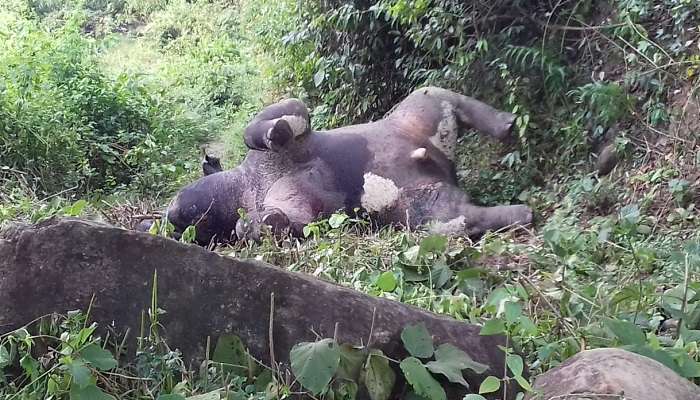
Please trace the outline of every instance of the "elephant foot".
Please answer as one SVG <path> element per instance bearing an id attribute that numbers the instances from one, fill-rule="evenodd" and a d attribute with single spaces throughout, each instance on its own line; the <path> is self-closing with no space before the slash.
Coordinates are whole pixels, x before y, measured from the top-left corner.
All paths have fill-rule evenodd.
<path id="1" fill-rule="evenodd" d="M 256 221 L 256 217 L 252 215 L 247 215 L 247 216 L 239 218 L 236 224 L 235 229 L 235 233 L 238 240 L 243 241 L 247 241 L 260 242 L 260 224 Z"/>
<path id="2" fill-rule="evenodd" d="M 477 238 L 489 231 L 496 231 L 519 225 L 527 225 L 533 222 L 533 214 L 532 209 L 524 205 L 513 205 L 511 206 L 481 207 L 476 207 L 465 215 L 460 215 L 454 218 L 447 220 L 441 220 L 433 221 L 427 225 L 428 231 L 434 234 L 451 235 L 456 235 L 465 234 L 472 238 Z"/>
<path id="3" fill-rule="evenodd" d="M 509 225 L 526 225 L 532 223 L 533 219 L 533 212 L 531 208 L 527 206 L 523 205 L 514 205 L 510 210 L 510 221 Z"/>
<path id="4" fill-rule="evenodd" d="M 527 225 L 533 222 L 533 213 L 530 207 L 523 205 L 513 205 L 509 206 L 500 206 L 481 208 L 473 217 L 474 224 L 468 224 L 467 232 L 470 237 L 476 237 L 480 236 L 489 230 L 496 231 L 519 225 Z"/>
<path id="5" fill-rule="evenodd" d="M 278 235 L 284 233 L 290 226 L 290 221 L 286 214 L 279 209 L 275 208 L 275 209 L 266 210 L 263 215 L 261 219 L 262 224 L 269 226 L 274 235 Z"/>
<path id="6" fill-rule="evenodd" d="M 219 158 L 209 155 L 205 154 L 203 159 L 202 164 L 203 175 L 206 176 L 223 171 L 223 169 Z"/>
<path id="7" fill-rule="evenodd" d="M 269 129 L 265 135 L 264 140 L 265 144 L 270 150 L 277 151 L 284 147 L 294 136 L 294 133 L 291 127 L 287 121 L 283 119 L 278 119 L 273 127 Z"/>
<path id="8" fill-rule="evenodd" d="M 279 209 L 276 208 L 263 211 L 261 214 L 252 214 L 238 220 L 236 224 L 235 232 L 238 240 L 260 242 L 263 233 L 267 228 L 278 238 L 289 230 L 291 224 L 289 219 L 286 214 Z"/>

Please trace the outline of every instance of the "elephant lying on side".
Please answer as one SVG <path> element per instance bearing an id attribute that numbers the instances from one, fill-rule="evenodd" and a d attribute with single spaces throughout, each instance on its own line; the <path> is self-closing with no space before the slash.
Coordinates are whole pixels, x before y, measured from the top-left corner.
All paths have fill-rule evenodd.
<path id="1" fill-rule="evenodd" d="M 440 88 L 429 87 L 415 91 L 379 121 L 324 131 L 311 131 L 307 107 L 298 100 L 290 99 L 265 107 L 245 129 L 245 143 L 250 149 L 242 163 L 234 169 L 210 174 L 181 189 L 167 210 L 167 219 L 180 231 L 190 225 L 196 225 L 197 243 L 206 244 L 212 241 L 229 241 L 247 237 L 261 224 L 269 225 L 274 232 L 289 230 L 299 236 L 304 225 L 341 209 L 351 210 L 360 207 L 374 215 L 380 223 L 414 227 L 430 225 L 441 232 L 473 236 L 512 225 L 531 223 L 532 211 L 524 205 L 481 207 L 470 204 L 469 197 L 458 188 L 454 160 L 459 129 L 470 128 L 498 140 L 505 140 L 510 134 L 515 115 L 497 110 L 477 100 Z M 240 218 L 238 208 L 246 209 L 247 219 Z"/>

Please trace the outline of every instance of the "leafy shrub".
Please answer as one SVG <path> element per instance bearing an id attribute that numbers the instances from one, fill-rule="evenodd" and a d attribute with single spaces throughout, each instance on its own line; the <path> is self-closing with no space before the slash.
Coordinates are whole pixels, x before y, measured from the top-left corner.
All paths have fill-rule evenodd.
<path id="1" fill-rule="evenodd" d="M 234 9 L 222 7 L 219 3 L 189 2 L 182 0 L 173 2 L 165 11 L 153 13 L 148 31 L 151 42 L 157 43 L 169 61 L 162 66 L 161 75 L 174 86 L 178 86 L 178 90 L 172 95 L 173 101 L 186 103 L 189 108 L 203 113 L 208 109 L 216 110 L 216 107 L 235 108 L 241 105 L 244 100 L 246 79 L 250 72 L 248 65 L 241 57 L 240 50 L 236 43 L 240 41 L 237 35 L 237 27 L 238 19 Z"/>
<path id="2" fill-rule="evenodd" d="M 163 187 L 165 182 L 183 171 L 186 166 L 180 159 L 183 152 L 192 152 L 194 144 L 207 134 L 197 120 L 181 115 L 178 104 L 161 102 L 159 97 L 153 95 L 157 90 L 126 74 L 111 80 L 101 72 L 96 57 L 96 45 L 78 33 L 79 19 L 50 34 L 39 28 L 34 21 L 24 19 L 15 14 L 5 14 L 2 18 L 11 21 L 0 33 L 0 165 L 28 173 L 39 192 L 48 193 L 74 188 L 81 194 L 91 190 L 110 191 L 134 182 L 144 188 Z"/>

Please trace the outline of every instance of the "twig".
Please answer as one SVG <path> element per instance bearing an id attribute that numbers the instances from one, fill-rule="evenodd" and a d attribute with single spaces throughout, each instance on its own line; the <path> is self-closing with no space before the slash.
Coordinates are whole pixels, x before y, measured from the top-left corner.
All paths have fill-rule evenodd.
<path id="1" fill-rule="evenodd" d="M 52 198 L 55 197 L 59 196 L 67 192 L 77 189 L 80 186 L 76 185 L 72 187 L 61 191 L 57 193 L 50 195 L 40 200 L 40 202 L 43 202 Z"/>
<path id="2" fill-rule="evenodd" d="M 371 339 L 372 341 L 374 327 L 375 321 L 376 311 L 376 307 L 374 307 L 373 310 L 371 323 L 369 336 L 367 342 L 366 347 L 369 348 L 371 344 Z"/>
<path id="3" fill-rule="evenodd" d="M 644 120 L 643 119 L 638 117 L 638 119 L 646 128 L 655 133 L 668 138 L 674 140 L 680 141 L 687 144 L 692 144 L 692 142 L 688 140 L 666 133 L 652 126 Z"/>
<path id="4" fill-rule="evenodd" d="M 156 219 L 160 219 L 162 218 L 162 214 L 157 212 L 155 212 L 151 214 L 135 215 L 129 217 L 133 220 L 137 220 Z"/>
<path id="5" fill-rule="evenodd" d="M 690 265 L 689 260 L 689 256 L 687 253 L 685 256 L 684 287 L 684 290 L 681 309 L 680 317 L 678 321 L 678 327 L 676 331 L 676 335 L 680 335 L 681 329 L 682 329 L 683 317 L 686 311 L 688 302 L 689 280 L 689 267 Z"/>
<path id="6" fill-rule="evenodd" d="M 507 400 L 507 390 L 508 368 L 508 362 L 507 364 L 508 350 L 509 344 L 510 334 L 506 334 L 506 340 L 504 353 L 506 357 L 504 361 L 504 370 L 503 377 L 504 381 L 503 388 L 503 400 Z"/>
<path id="7" fill-rule="evenodd" d="M 612 400 L 618 399 L 620 400 L 624 400 L 625 396 L 618 394 L 610 394 L 588 393 L 574 393 L 570 394 L 564 394 L 555 396 L 548 399 L 551 400 L 573 400 L 577 398 L 584 400 L 587 400 L 591 398 L 598 398 L 602 399 L 604 398 L 608 398 Z"/>
<path id="8" fill-rule="evenodd" d="M 269 347 L 270 359 L 271 367 L 275 374 L 275 375 L 279 375 L 279 370 L 275 361 L 274 344 L 273 330 L 274 324 L 274 309 L 275 305 L 274 292 L 270 292 L 270 303 L 269 326 L 268 330 L 269 342 Z M 275 385 L 276 398 L 279 398 L 279 385 Z"/>
<path id="9" fill-rule="evenodd" d="M 560 313 L 546 297 L 542 292 L 530 279 L 523 275 L 521 275 L 520 278 L 530 285 L 538 294 L 549 308 L 550 308 L 555 315 L 561 322 L 561 324 L 573 338 L 577 336 L 573 330 L 566 322 L 563 317 Z"/>

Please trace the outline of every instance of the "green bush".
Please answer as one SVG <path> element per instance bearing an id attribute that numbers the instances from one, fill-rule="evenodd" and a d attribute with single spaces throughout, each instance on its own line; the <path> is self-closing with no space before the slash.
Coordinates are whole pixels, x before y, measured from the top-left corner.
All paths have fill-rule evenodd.
<path id="1" fill-rule="evenodd" d="M 188 167 L 182 160 L 183 152 L 192 152 L 199 141 L 208 133 L 198 121 L 182 114 L 179 104 L 163 102 L 157 87 L 150 87 L 135 77 L 122 74 L 113 79 L 108 78 L 99 68 L 95 43 L 81 35 L 76 27 L 80 25 L 79 19 L 51 33 L 42 30 L 35 22 L 7 12 L 1 18 L 9 22 L 0 32 L 0 166 L 26 172 L 36 190 L 43 193 L 52 193 L 74 187 L 79 194 L 94 191 L 111 191 L 132 183 L 143 189 L 160 188 Z"/>

